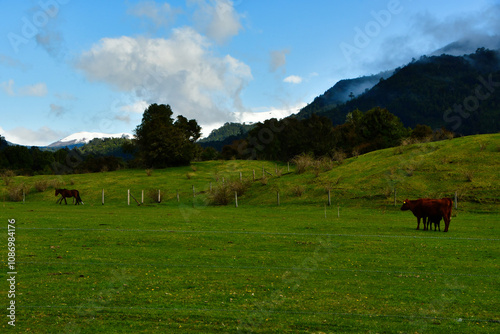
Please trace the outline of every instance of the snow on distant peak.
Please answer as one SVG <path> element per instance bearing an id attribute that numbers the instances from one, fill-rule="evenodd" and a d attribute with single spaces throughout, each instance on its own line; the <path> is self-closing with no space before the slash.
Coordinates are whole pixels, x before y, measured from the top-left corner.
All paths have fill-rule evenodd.
<path id="1" fill-rule="evenodd" d="M 94 139 L 99 138 L 99 139 L 108 138 L 132 138 L 132 135 L 127 133 L 108 134 L 95 132 L 78 132 L 64 138 L 59 141 L 62 142 L 66 142 L 75 141 L 79 143 L 87 143 Z"/>
<path id="2" fill-rule="evenodd" d="M 108 138 L 126 138 L 130 139 L 133 138 L 133 135 L 126 133 L 107 134 L 103 133 L 93 132 L 79 132 L 68 136 L 60 140 L 49 145 L 49 147 L 57 147 L 76 146 L 80 146 L 88 143 L 92 140 L 97 138 L 101 139 Z"/>

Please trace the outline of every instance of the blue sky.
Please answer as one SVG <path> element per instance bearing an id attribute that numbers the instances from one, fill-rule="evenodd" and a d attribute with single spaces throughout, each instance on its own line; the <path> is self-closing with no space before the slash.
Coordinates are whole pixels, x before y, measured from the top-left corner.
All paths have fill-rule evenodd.
<path id="1" fill-rule="evenodd" d="M 15 143 L 30 145 L 46 145 L 75 132 L 85 131 L 109 133 L 132 132 L 141 120 L 144 109 L 151 103 L 170 104 L 174 112 L 197 120 L 203 127 L 204 134 L 228 121 L 250 122 L 271 117 L 282 117 L 296 111 L 342 79 L 377 73 L 403 65 L 424 54 L 431 54 L 452 42 L 461 41 L 468 48 L 449 51 L 460 54 L 488 44 L 499 33 L 500 1 L 487 0 L 465 1 L 360 0 L 346 1 L 243 0 L 99 1 L 61 0 L 12 1 L 2 0 L 0 38 L 0 134 Z"/>

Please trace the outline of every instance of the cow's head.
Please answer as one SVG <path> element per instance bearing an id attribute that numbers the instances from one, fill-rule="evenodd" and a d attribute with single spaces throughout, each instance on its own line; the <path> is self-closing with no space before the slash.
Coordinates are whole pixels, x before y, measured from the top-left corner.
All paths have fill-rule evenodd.
<path id="1" fill-rule="evenodd" d="M 407 199 L 406 198 L 403 202 L 403 204 L 401 208 L 402 211 L 410 210 L 410 203 L 408 202 L 411 202 Z"/>

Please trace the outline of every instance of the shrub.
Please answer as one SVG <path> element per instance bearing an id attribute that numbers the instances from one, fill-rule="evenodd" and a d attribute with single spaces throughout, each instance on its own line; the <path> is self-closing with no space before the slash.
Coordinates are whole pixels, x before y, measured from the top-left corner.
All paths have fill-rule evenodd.
<path id="1" fill-rule="evenodd" d="M 334 164 L 331 158 L 324 156 L 326 157 L 323 157 L 319 160 L 320 162 L 321 169 L 324 171 L 329 171 L 333 169 L 334 165 Z"/>
<path id="2" fill-rule="evenodd" d="M 57 189 L 57 188 L 61 188 L 65 185 L 64 181 L 63 181 L 59 179 L 54 179 L 50 181 L 48 186 Z"/>
<path id="3" fill-rule="evenodd" d="M 153 172 L 153 169 L 146 169 L 145 171 L 147 176 L 152 176 Z"/>
<path id="4" fill-rule="evenodd" d="M 37 180 L 34 185 L 35 189 L 39 192 L 43 192 L 49 187 L 49 183 L 48 180 L 44 179 L 42 180 Z"/>
<path id="5" fill-rule="evenodd" d="M 233 180 L 220 184 L 213 188 L 211 192 L 208 197 L 209 199 L 209 203 L 213 205 L 227 205 L 231 202 L 234 197 L 235 191 L 239 197 L 241 196 L 247 191 L 251 184 L 251 182 L 247 181 Z"/>
<path id="6" fill-rule="evenodd" d="M 413 176 L 414 172 L 416 169 L 415 165 L 411 164 L 408 164 L 405 168 L 405 170 L 407 174 L 407 176 Z"/>
<path id="7" fill-rule="evenodd" d="M 335 150 L 333 154 L 333 160 L 337 161 L 340 164 L 342 164 L 346 157 L 346 154 L 341 150 Z M 358 151 L 359 153 L 359 150 Z"/>
<path id="8" fill-rule="evenodd" d="M 261 184 L 265 186 L 266 185 L 267 185 L 269 181 L 268 178 L 264 176 L 264 177 L 260 179 Z"/>
<path id="9" fill-rule="evenodd" d="M 15 175 L 15 173 L 11 170 L 7 170 L 2 174 L 2 178 L 6 186 L 8 187 L 11 183 Z"/>
<path id="10" fill-rule="evenodd" d="M 297 174 L 301 174 L 307 171 L 314 163 L 314 158 L 309 154 L 303 154 L 296 156 L 292 161 L 296 166 L 296 172 Z"/>
<path id="11" fill-rule="evenodd" d="M 145 197 L 150 199 L 150 202 L 154 203 L 158 203 L 158 189 L 148 189 L 145 193 Z M 141 195 L 142 197 L 142 192 Z"/>
<path id="12" fill-rule="evenodd" d="M 297 185 L 293 187 L 292 186 L 291 192 L 297 197 L 301 197 L 305 191 L 305 187 L 301 185 Z"/>
<path id="13" fill-rule="evenodd" d="M 465 170 L 464 173 L 465 178 L 466 176 L 466 181 L 468 182 L 472 182 L 474 177 L 474 175 L 473 171 L 469 170 Z"/>
<path id="14" fill-rule="evenodd" d="M 227 183 L 222 183 L 224 184 L 220 184 L 213 188 L 211 193 L 210 193 L 208 197 L 209 201 L 210 204 L 215 205 L 228 205 L 231 200 L 231 193 L 233 193 L 233 197 L 234 196 L 234 192 L 232 192 L 229 186 Z"/>
<path id="15" fill-rule="evenodd" d="M 16 185 L 10 185 L 7 189 L 9 201 L 18 202 L 23 200 L 23 192 L 26 196 L 29 192 L 29 188 L 23 183 Z"/>
<path id="16" fill-rule="evenodd" d="M 238 195 L 238 196 L 242 196 L 250 187 L 251 186 L 251 182 L 249 181 L 244 181 L 236 180 L 228 183 L 228 185 L 230 189 L 233 193 L 236 191 Z"/>

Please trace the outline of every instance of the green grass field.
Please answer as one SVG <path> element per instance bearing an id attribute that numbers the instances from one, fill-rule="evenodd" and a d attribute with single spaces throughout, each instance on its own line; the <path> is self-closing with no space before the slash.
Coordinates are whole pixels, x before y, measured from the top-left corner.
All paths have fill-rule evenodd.
<path id="1" fill-rule="evenodd" d="M 8 201 L 8 188 L 0 186 L 1 210 L 0 246 L 3 250 L 0 292 L 4 313 L 0 327 L 7 332 L 64 333 L 132 333 L 136 332 L 185 333 L 245 332 L 266 333 L 496 333 L 500 331 L 499 247 L 500 233 L 499 134 L 467 137 L 443 142 L 412 145 L 375 152 L 348 160 L 328 171 L 298 175 L 280 163 L 281 177 L 268 175 L 262 180 L 262 168 L 275 175 L 276 163 L 253 161 L 200 162 L 188 167 L 157 170 L 149 177 L 143 169 L 80 175 L 17 177 L 11 183 L 24 184 L 28 191 L 25 203 Z M 459 200 L 458 210 L 454 210 L 449 233 L 416 230 L 416 217 L 399 209 L 404 198 L 453 196 L 456 190 Z M 239 200 L 239 206 L 211 206 L 206 203 L 211 181 L 215 188 L 223 179 L 253 178 L 253 169 L 257 179 Z M 85 206 L 57 205 L 53 186 L 39 192 L 33 188 L 40 179 L 80 190 Z M 9 298 L 8 237 L 8 219 L 15 219 L 15 298 Z M 127 204 L 127 189 L 140 201 L 141 189 L 154 194 L 160 188 L 163 202 L 156 203 L 146 195 L 145 205 Z M 10 327 L 7 308 L 11 299 L 16 301 L 16 327 Z M 330 188 L 333 206 L 326 208 L 327 192 Z M 301 197 L 293 190 L 298 186 L 304 187 Z M 105 205 L 101 204 L 101 190 L 105 188 Z M 398 204 L 394 206 L 394 186 Z M 277 191 L 282 205 L 277 206 Z"/>

